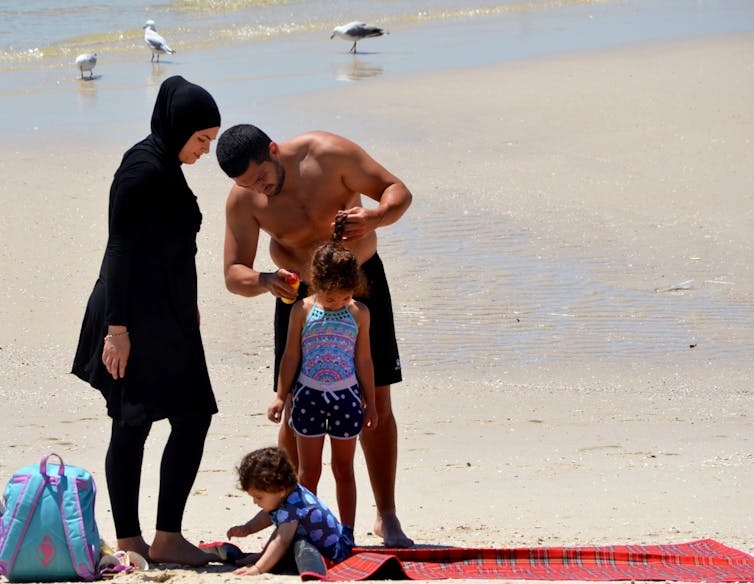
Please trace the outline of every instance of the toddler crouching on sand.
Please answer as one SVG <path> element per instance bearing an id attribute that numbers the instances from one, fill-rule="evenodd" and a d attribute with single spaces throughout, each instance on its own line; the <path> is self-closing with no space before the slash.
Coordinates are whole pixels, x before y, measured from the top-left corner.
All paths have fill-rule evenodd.
<path id="1" fill-rule="evenodd" d="M 327 506 L 315 495 L 298 483 L 297 475 L 287 454 L 279 448 L 269 447 L 251 452 L 244 457 L 238 468 L 240 488 L 250 495 L 261 510 L 245 524 L 229 527 L 227 537 L 245 537 L 275 524 L 275 529 L 261 552 L 249 555 L 238 562 L 242 567 L 233 572 L 239 575 L 257 575 L 268 572 L 287 572 L 295 564 L 298 573 L 307 572 L 327 573 L 323 557 L 333 562 L 339 562 L 349 556 L 353 547 L 353 529 L 341 524 Z"/>

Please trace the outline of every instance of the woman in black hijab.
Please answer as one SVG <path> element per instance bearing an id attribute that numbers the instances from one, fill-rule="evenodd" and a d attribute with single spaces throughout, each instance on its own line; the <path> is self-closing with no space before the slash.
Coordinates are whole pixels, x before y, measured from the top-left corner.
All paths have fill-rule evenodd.
<path id="1" fill-rule="evenodd" d="M 102 392 L 113 424 L 106 459 L 107 481 L 119 549 L 135 551 L 156 562 L 171 562 L 199 566 L 215 559 L 184 539 L 181 533 L 184 509 L 201 461 L 206 435 L 217 407 L 208 374 L 200 331 L 197 300 L 196 241 L 202 218 L 197 202 L 183 175 L 181 164 L 193 164 L 206 152 L 218 134 L 221 118 L 215 101 L 206 90 L 176 75 L 165 80 L 160 87 L 151 121 L 151 134 L 126 152 L 112 182 L 109 199 L 109 236 L 99 276 L 87 305 L 72 372 Z M 167 418 L 172 430 L 163 451 L 155 537 L 150 547 L 143 538 L 138 515 L 139 487 L 145 442 L 154 421 Z"/>

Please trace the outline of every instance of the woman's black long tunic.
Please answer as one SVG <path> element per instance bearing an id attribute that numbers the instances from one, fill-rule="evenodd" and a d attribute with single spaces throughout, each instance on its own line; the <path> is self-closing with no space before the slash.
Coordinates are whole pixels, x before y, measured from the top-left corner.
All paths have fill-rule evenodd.
<path id="1" fill-rule="evenodd" d="M 126 153 L 110 187 L 109 237 L 99 276 L 87 305 L 72 372 L 102 392 L 107 402 L 108 415 L 127 424 L 138 424 L 186 413 L 217 413 L 217 407 L 210 382 L 200 333 L 197 301 L 196 240 L 202 217 L 195 197 L 185 181 L 176 153 L 166 153 L 165 142 L 156 133 L 153 118 L 153 133 Z M 131 351 L 123 379 L 114 380 L 102 363 L 103 344 L 108 325 L 124 325 L 128 327 Z"/>

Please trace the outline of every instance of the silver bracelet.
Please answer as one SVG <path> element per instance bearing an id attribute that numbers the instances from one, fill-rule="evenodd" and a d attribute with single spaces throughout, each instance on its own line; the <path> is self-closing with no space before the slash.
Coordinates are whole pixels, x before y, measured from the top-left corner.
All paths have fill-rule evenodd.
<path id="1" fill-rule="evenodd" d="M 113 339 L 114 337 L 118 336 L 129 335 L 129 331 L 125 331 L 117 333 L 112 333 L 105 335 L 104 339 L 105 341 L 109 341 Z"/>

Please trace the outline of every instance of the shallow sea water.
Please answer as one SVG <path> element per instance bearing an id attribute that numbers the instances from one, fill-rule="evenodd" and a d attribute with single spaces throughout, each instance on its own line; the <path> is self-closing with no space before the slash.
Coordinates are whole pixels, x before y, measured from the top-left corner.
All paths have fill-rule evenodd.
<path id="1" fill-rule="evenodd" d="M 754 3 L 743 0 L 525 0 L 467 0 L 462 2 L 418 0 L 230 0 L 157 2 L 113 0 L 92 3 L 43 0 L 36 2 L 3 2 L 0 8 L 0 109 L 15 113 L 3 120 L 10 139 L 33 143 L 40 134 L 63 132 L 69 137 L 88 141 L 131 140 L 133 127 L 143 128 L 161 81 L 176 73 L 207 86 L 221 106 L 225 119 L 231 121 L 268 108 L 273 115 L 277 98 L 299 96 L 352 83 L 454 68 L 473 67 L 564 52 L 596 50 L 641 43 L 754 30 Z M 363 20 L 383 26 L 390 34 L 360 42 L 357 55 L 348 54 L 349 43 L 329 37 L 333 26 L 352 20 Z M 177 54 L 162 57 L 160 63 L 151 63 L 141 27 L 148 17 L 154 20 Z M 82 52 L 97 52 L 98 60 L 92 81 L 82 80 L 73 60 Z"/>
<path id="2" fill-rule="evenodd" d="M 380 242 L 382 257 L 396 257 L 405 266 L 393 283 L 395 296 L 411 299 L 394 306 L 403 359 L 418 369 L 457 370 L 459 364 L 477 367 L 568 367 L 569 362 L 590 362 L 634 368 L 728 366 L 750 362 L 754 345 L 754 307 L 723 299 L 719 292 L 726 282 L 681 282 L 655 287 L 656 283 L 636 282 L 629 286 L 620 286 L 624 264 L 618 259 L 568 250 L 544 256 L 534 234 L 520 229 L 510 218 L 470 208 L 466 210 L 416 200 L 408 214 Z"/>

